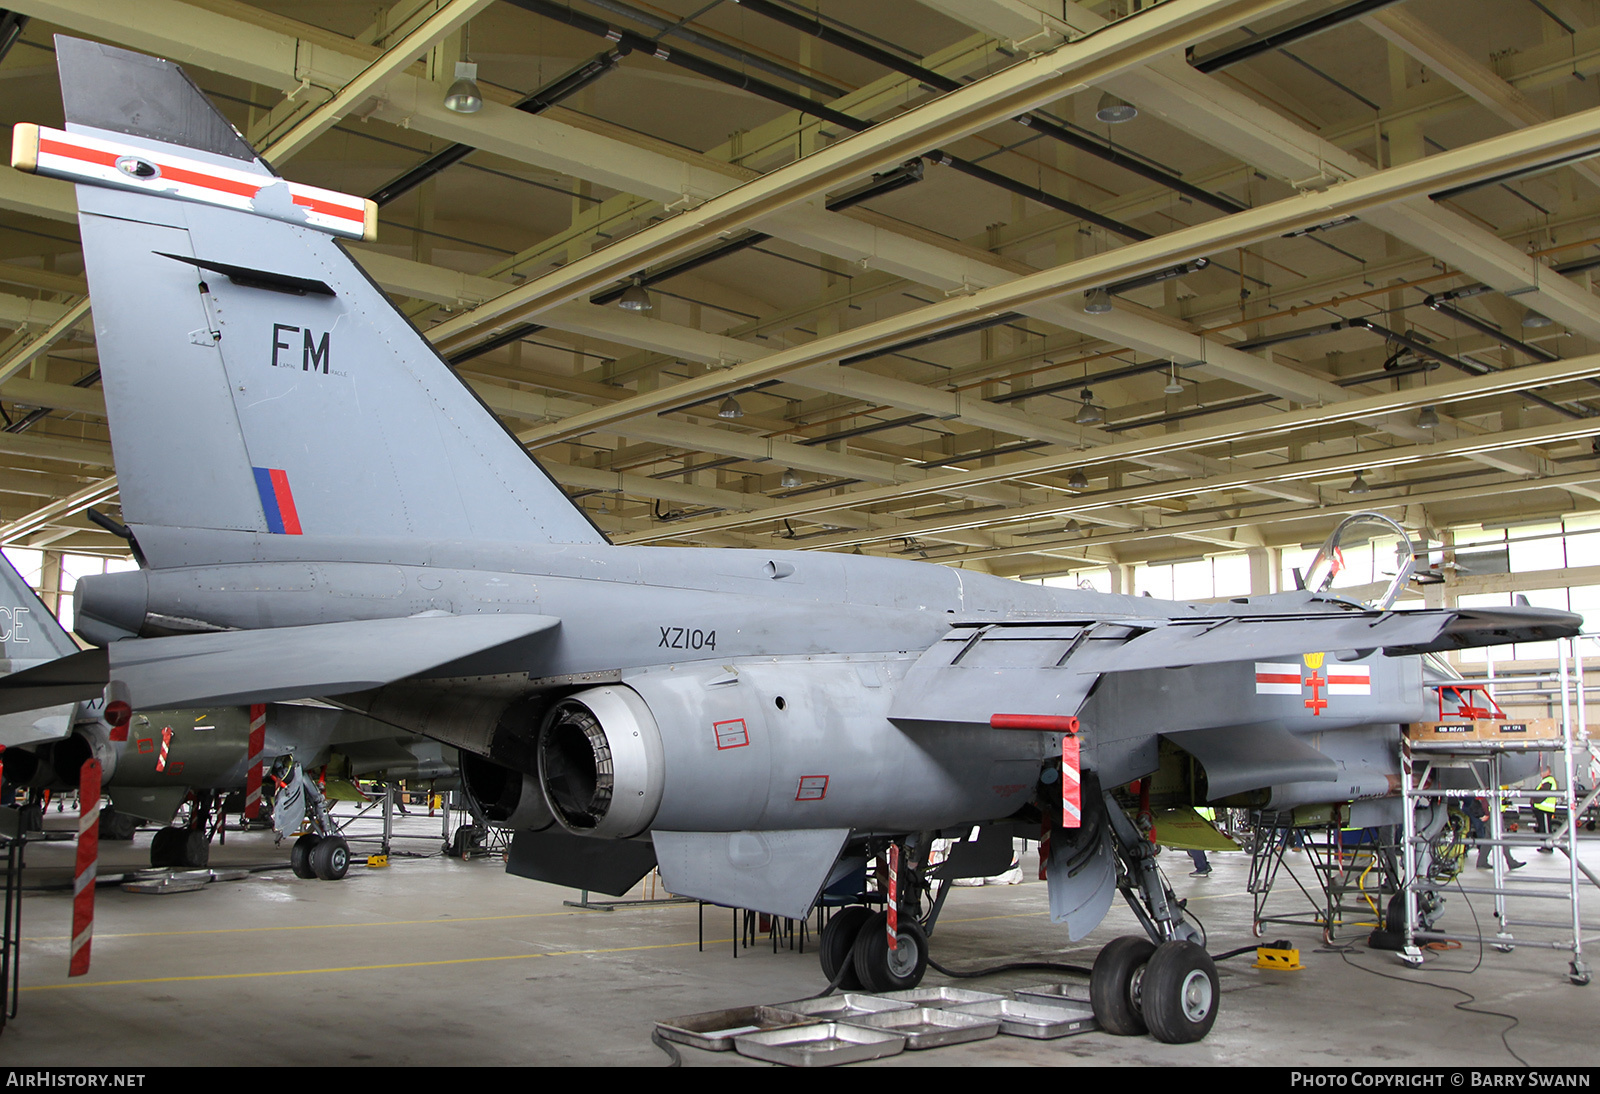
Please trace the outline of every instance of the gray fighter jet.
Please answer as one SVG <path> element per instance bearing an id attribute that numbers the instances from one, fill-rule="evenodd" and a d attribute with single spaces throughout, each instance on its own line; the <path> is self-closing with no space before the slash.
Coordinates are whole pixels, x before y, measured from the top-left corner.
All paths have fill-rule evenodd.
<path id="1" fill-rule="evenodd" d="M 320 770 L 345 779 L 410 780 L 450 789 L 458 783 L 456 749 L 349 711 L 312 702 L 140 711 L 115 726 L 107 722 L 104 695 L 32 711 L 0 715 L 0 755 L 6 788 L 30 790 L 36 806 L 42 791 L 65 793 L 77 790 L 83 763 L 92 758 L 101 762 L 101 784 L 111 804 L 101 810 L 101 838 L 129 840 L 141 820 L 165 826 L 150 843 L 152 866 L 204 867 L 224 811 L 239 812 L 255 766 L 264 806 L 281 805 L 262 769 L 274 763 L 293 778 L 295 810 L 265 808 L 282 836 L 295 835 L 310 806 L 319 835 L 331 831 L 325 815 L 316 812 L 322 795 L 303 772 Z M 0 558 L 0 677 L 49 663 L 79 648 L 4 556 Z M 250 763 L 253 714 L 261 717 L 258 764 Z M 316 876 L 299 854 L 291 859 L 301 877 Z M 171 823 L 186 803 L 191 805 L 184 824 Z"/>
<path id="2" fill-rule="evenodd" d="M 362 272 L 337 241 L 371 232 L 371 204 L 277 177 L 174 64 L 97 44 L 58 37 L 66 131 L 19 126 L 13 165 L 74 181 L 124 517 L 144 568 L 82 581 L 76 631 L 97 648 L 9 678 L 5 709 L 114 685 L 113 711 L 317 697 L 463 750 L 465 782 L 493 821 L 514 830 L 510 873 L 616 893 L 656 865 L 671 892 L 785 916 L 804 916 L 824 893 L 852 892 L 863 910 L 835 916 L 821 946 L 825 969 L 876 990 L 914 985 L 925 969 L 929 846 L 940 833 L 986 831 L 948 869 L 982 872 L 991 847 L 1010 859 L 1010 833 L 1049 834 L 1050 911 L 1074 939 L 1095 928 L 1120 890 L 1150 935 L 1115 940 L 1097 960 L 1092 990 L 1105 1028 L 1178 1042 L 1203 1038 L 1217 1014 L 1216 970 L 1117 793 L 1168 764 L 1182 766 L 1191 800 L 1284 806 L 1392 795 L 1398 724 L 1424 716 L 1422 652 L 1575 634 L 1580 617 L 1550 610 L 1373 611 L 1314 591 L 1199 605 L 1029 585 L 934 565 L 845 554 L 611 546 Z M 861 879 L 868 856 L 898 859 L 900 885 L 893 909 Z"/>

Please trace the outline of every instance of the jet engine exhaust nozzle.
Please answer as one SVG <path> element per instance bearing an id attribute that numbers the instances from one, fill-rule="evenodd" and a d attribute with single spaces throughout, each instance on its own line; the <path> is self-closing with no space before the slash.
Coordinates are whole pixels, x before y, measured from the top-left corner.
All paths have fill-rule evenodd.
<path id="1" fill-rule="evenodd" d="M 644 700 L 630 688 L 610 685 L 577 693 L 556 704 L 546 717 L 540 732 L 537 754 L 540 784 L 550 811 L 565 830 L 575 834 L 619 838 L 637 835 L 648 827 L 661 802 L 664 781 L 663 752 L 659 729 Z"/>

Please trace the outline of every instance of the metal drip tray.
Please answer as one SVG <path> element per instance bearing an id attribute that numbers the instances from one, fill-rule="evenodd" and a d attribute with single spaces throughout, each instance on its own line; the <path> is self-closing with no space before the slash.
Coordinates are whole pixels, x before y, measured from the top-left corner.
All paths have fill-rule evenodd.
<path id="1" fill-rule="evenodd" d="M 946 1008 L 973 1003 L 999 1001 L 1008 997 L 1000 994 L 947 986 L 921 987 L 883 994 L 878 998 L 905 1002 L 914 1006 Z"/>
<path id="2" fill-rule="evenodd" d="M 1060 982 L 1056 983 L 1033 985 L 1028 987 L 1015 989 L 1013 994 L 1021 1001 L 1035 1001 L 1051 1005 L 1061 1005 L 1065 1003 L 1086 1003 L 1088 998 L 1088 984 L 1081 982 Z"/>
<path id="3" fill-rule="evenodd" d="M 914 1004 L 901 1000 L 861 993 L 845 993 L 840 995 L 803 1000 L 775 1005 L 774 1009 L 812 1021 L 836 1021 L 889 1011 L 910 1009 Z"/>
<path id="4" fill-rule="evenodd" d="M 792 1014 L 769 1006 L 746 1006 L 676 1017 L 657 1023 L 657 1031 L 668 1040 L 710 1051 L 732 1051 L 736 1036 L 789 1027 L 803 1021 Z"/>
<path id="5" fill-rule="evenodd" d="M 992 1038 L 999 1032 L 1000 1019 L 956 1010 L 927 1007 L 919 1007 L 901 1011 L 892 1011 L 870 1016 L 846 1019 L 849 1024 L 871 1029 L 891 1031 L 905 1035 L 908 1049 L 917 1050 Z"/>
<path id="6" fill-rule="evenodd" d="M 740 1055 L 790 1066 L 805 1067 L 832 1066 L 877 1059 L 897 1054 L 905 1049 L 908 1038 L 898 1033 L 833 1022 L 741 1035 L 734 1039 L 735 1048 Z"/>
<path id="7" fill-rule="evenodd" d="M 1000 1033 L 1037 1039 L 1049 1039 L 1089 1032 L 1099 1028 L 1089 1003 L 1070 1001 L 1049 1004 L 1026 1001 L 1004 1001 L 970 1004 L 955 1009 L 952 1013 L 970 1014 L 998 1019 Z"/>

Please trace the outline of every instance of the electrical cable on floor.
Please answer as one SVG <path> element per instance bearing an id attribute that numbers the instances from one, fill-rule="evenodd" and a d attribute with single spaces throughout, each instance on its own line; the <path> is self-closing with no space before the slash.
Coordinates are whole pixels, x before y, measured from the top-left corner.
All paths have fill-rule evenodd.
<path id="1" fill-rule="evenodd" d="M 1090 975 L 1091 969 L 1083 966 L 1054 962 L 1024 962 L 1010 963 L 977 970 L 963 971 L 948 969 L 929 958 L 928 966 L 943 975 L 956 979 L 979 978 L 1010 971 L 1058 971 L 1086 975 Z"/>
<path id="2" fill-rule="evenodd" d="M 1292 948 L 1292 944 L 1285 940 L 1281 943 L 1260 943 L 1243 946 L 1225 953 L 1211 955 L 1213 962 L 1219 962 L 1249 953 L 1254 953 L 1262 946 L 1271 947 Z"/>
<path id="3" fill-rule="evenodd" d="M 1516 1015 L 1474 1006 L 1478 1001 L 1471 993 L 1450 985 L 1435 983 L 1387 973 L 1358 964 L 1350 959 L 1350 954 L 1355 951 L 1353 947 L 1333 947 L 1329 946 L 1315 952 L 1337 953 L 1346 964 L 1353 968 L 1403 983 L 1416 984 L 1465 996 L 1463 1000 L 1453 1004 L 1453 1009 L 1466 1013 L 1503 1018 L 1511 1023 L 1500 1032 L 1502 1043 L 1506 1050 L 1521 1066 L 1532 1066 L 1509 1045 L 1508 1034 L 1520 1025 L 1520 1020 Z M 1432 971 L 1470 975 L 1480 968 L 1483 956 L 1482 929 L 1476 913 L 1461 887 L 1459 875 L 1455 880 L 1459 892 L 1472 915 L 1478 939 L 1477 959 L 1471 969 L 1428 969 L 1418 966 L 1416 971 Z"/>
<path id="4" fill-rule="evenodd" d="M 830 982 L 823 990 L 807 998 L 813 999 L 826 997 L 839 988 L 841 983 L 853 969 L 853 961 L 848 955 Z"/>
<path id="5" fill-rule="evenodd" d="M 682 1067 L 682 1058 L 677 1048 L 664 1038 L 658 1029 L 651 1032 L 651 1042 L 668 1055 L 669 1059 L 668 1067 Z"/>

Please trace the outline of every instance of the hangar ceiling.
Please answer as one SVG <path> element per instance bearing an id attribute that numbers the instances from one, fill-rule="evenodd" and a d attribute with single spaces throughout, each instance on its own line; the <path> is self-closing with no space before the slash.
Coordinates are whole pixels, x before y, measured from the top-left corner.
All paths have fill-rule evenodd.
<path id="1" fill-rule="evenodd" d="M 1347 512 L 1378 507 L 1416 531 L 1600 508 L 1600 164 L 1600 2 L 1589 0 L 896 0 L 329 0 L 247 3 L 240 0 L 10 0 L 0 27 L 2 120 L 62 123 L 51 35 L 78 34 L 177 59 L 278 169 L 295 180 L 376 198 L 379 242 L 351 246 L 357 258 L 603 530 L 619 543 L 787 547 L 904 555 L 1020 576 L 1319 540 Z M 0 538 L 8 545 L 119 553 L 126 544 L 87 520 L 88 508 L 118 513 L 70 186 L 0 169 Z M 484 108 L 464 115 L 443 106 L 460 59 L 477 63 Z M 650 309 L 617 306 L 636 280 Z"/>

